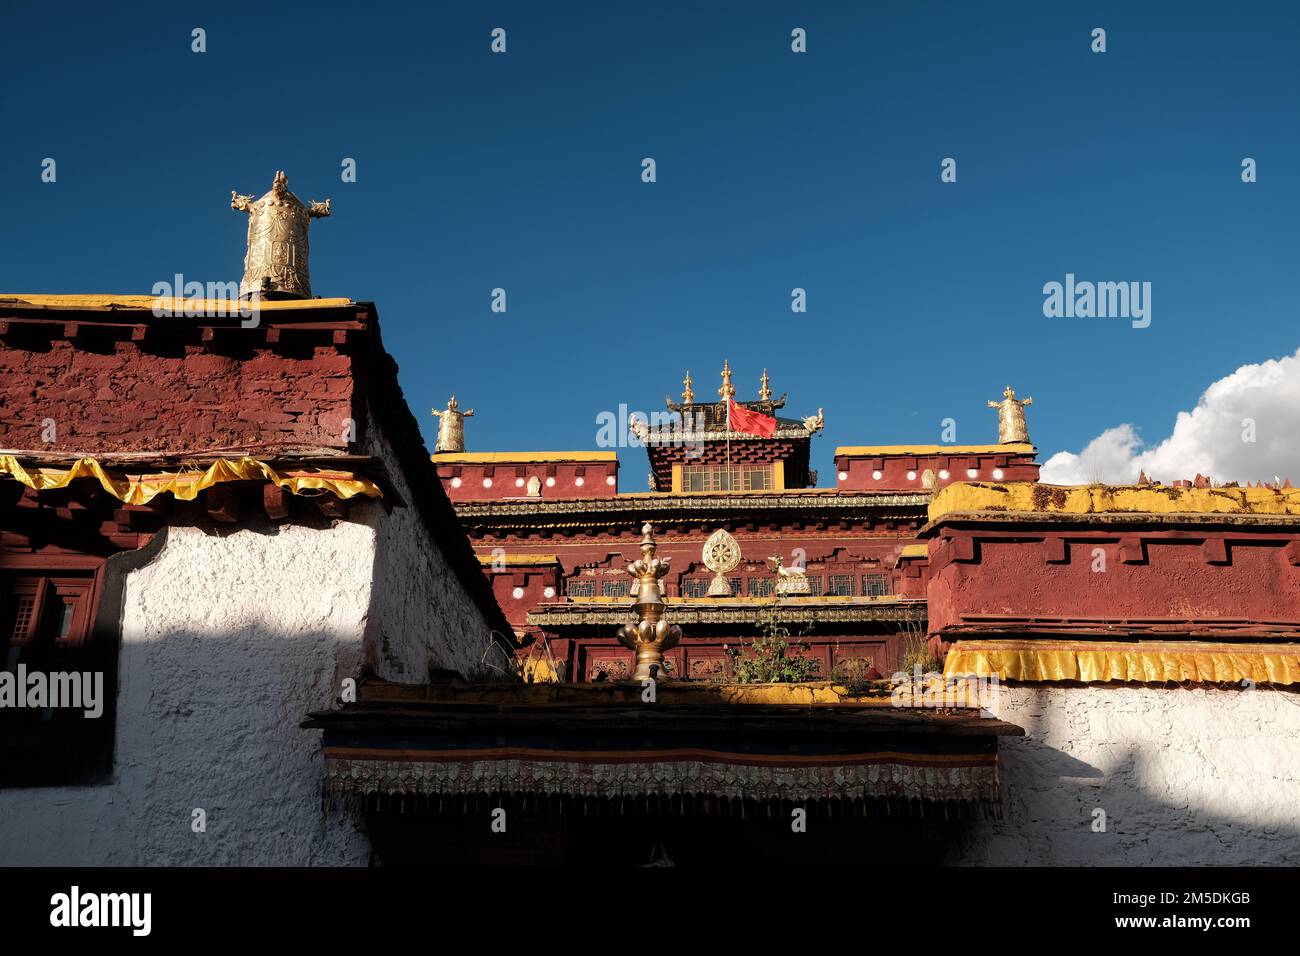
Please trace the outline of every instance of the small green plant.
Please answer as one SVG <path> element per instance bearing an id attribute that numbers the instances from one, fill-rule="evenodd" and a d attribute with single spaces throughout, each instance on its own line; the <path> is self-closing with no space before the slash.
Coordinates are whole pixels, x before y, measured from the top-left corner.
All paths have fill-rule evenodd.
<path id="1" fill-rule="evenodd" d="M 820 667 L 820 661 L 802 655 L 809 645 L 805 642 L 791 639 L 791 632 L 777 620 L 775 604 L 771 612 L 759 625 L 760 633 L 751 643 L 737 648 L 728 648 L 726 652 L 730 659 L 732 680 L 738 683 L 795 683 L 810 680 L 816 676 Z"/>

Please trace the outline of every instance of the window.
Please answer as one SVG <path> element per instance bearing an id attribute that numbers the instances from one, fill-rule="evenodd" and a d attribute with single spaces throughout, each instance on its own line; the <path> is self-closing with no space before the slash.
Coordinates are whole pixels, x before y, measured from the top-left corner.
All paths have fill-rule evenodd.
<path id="1" fill-rule="evenodd" d="M 706 596 L 711 579 L 703 578 L 683 578 L 681 581 L 681 596 L 689 598 L 701 598 Z"/>
<path id="2" fill-rule="evenodd" d="M 831 575 L 828 581 L 827 594 L 837 596 L 854 596 L 854 580 L 852 575 Z"/>
<path id="3" fill-rule="evenodd" d="M 817 596 L 822 594 L 822 575 L 807 575 L 810 595 Z"/>
<path id="4" fill-rule="evenodd" d="M 602 596 L 615 598 L 620 597 L 627 597 L 629 589 L 629 583 L 626 581 L 619 581 L 607 580 L 602 582 Z"/>
<path id="5" fill-rule="evenodd" d="M 770 464 L 725 467 L 716 465 L 684 465 L 682 471 L 683 492 L 700 492 L 770 490 L 773 485 L 773 470 Z"/>
<path id="6" fill-rule="evenodd" d="M 0 708 L 0 785 L 45 786 L 94 782 L 111 770 L 116 688 L 115 641 L 92 641 L 100 577 L 95 569 L 12 570 L 0 573 L 0 667 L 12 674 L 13 689 L 24 697 L 27 706 Z M 44 696 L 32 707 L 33 675 L 43 675 L 39 687 Z M 18 673 L 26 674 L 26 683 L 18 684 Z"/>
<path id="7" fill-rule="evenodd" d="M 763 577 L 752 577 L 748 579 L 748 594 L 752 596 L 769 596 L 773 594 L 775 583 L 773 578 Z"/>
<path id="8" fill-rule="evenodd" d="M 92 623 L 94 575 L 70 573 L 48 576 L 17 574 L 4 576 L 0 599 L 3 610 L 4 629 L 9 647 L 17 649 L 24 662 L 37 660 L 53 661 L 86 643 Z"/>
<path id="9" fill-rule="evenodd" d="M 570 597 L 595 597 L 595 584 L 594 580 L 588 580 L 570 579 L 566 581 L 566 594 Z"/>
<path id="10" fill-rule="evenodd" d="M 883 596 L 889 594 L 888 576 L 882 573 L 864 574 L 862 580 L 862 588 L 861 595 L 866 596 Z"/>

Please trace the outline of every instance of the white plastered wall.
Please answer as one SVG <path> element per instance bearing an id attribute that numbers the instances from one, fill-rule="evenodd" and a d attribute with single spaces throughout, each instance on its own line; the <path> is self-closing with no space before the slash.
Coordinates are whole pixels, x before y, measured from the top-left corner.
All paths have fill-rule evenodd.
<path id="1" fill-rule="evenodd" d="M 1002 738 L 998 749 L 1004 818 L 973 823 L 947 860 L 956 864 L 1129 865 L 1247 865 L 1300 863 L 1300 693 L 1259 687 L 1252 690 L 1145 686 L 1102 687 L 1046 685 L 1002 687 L 994 715 L 1026 728 L 1025 738 Z M 1093 830 L 1098 810 L 1105 812 L 1105 831 Z"/>
<path id="2" fill-rule="evenodd" d="M 323 769 L 320 733 L 298 727 L 307 712 L 333 706 L 344 678 L 370 670 L 385 678 L 426 683 L 430 666 L 464 670 L 479 659 L 486 622 L 409 506 L 386 511 L 378 502 L 354 501 L 349 519 L 316 528 L 290 523 L 218 532 L 172 527 L 156 556 L 127 574 L 123 593 L 114 764 L 110 780 L 97 786 L 0 789 L 0 865 L 260 865 L 367 864 L 370 843 L 347 812 L 322 810 L 320 792 Z M 194 810 L 205 812 L 206 832 L 194 832 Z"/>

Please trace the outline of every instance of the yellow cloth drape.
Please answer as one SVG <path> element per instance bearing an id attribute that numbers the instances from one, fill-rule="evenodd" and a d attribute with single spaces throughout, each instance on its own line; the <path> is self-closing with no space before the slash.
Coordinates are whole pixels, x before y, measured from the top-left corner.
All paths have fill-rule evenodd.
<path id="1" fill-rule="evenodd" d="M 322 490 L 344 500 L 357 495 L 382 498 L 382 491 L 372 482 L 347 472 L 333 471 L 292 472 L 286 475 L 279 474 L 270 465 L 248 456 L 236 460 L 218 459 L 205 470 L 196 468 L 181 472 L 138 475 L 111 475 L 95 458 L 80 458 L 70 469 L 24 468 L 14 456 L 2 455 L 0 459 L 0 475 L 7 475 L 36 490 L 63 488 L 77 478 L 94 478 L 113 496 L 128 504 L 144 505 L 160 494 L 169 492 L 180 500 L 194 500 L 203 490 L 224 482 L 250 480 L 268 480 L 298 495 L 308 490 Z"/>
<path id="2" fill-rule="evenodd" d="M 1019 681 L 1138 682 L 1147 683 L 1172 682 L 1237 683 L 1245 679 L 1257 683 L 1300 684 L 1300 644 L 1235 644 L 1204 642 L 1149 642 L 959 641 L 947 653 L 944 676 L 992 676 Z"/>

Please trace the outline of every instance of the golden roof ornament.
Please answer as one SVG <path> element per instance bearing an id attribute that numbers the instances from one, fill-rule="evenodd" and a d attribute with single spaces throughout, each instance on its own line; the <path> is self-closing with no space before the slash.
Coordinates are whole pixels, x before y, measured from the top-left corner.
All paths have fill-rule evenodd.
<path id="1" fill-rule="evenodd" d="M 1033 403 L 1032 397 L 1018 400 L 1011 386 L 1007 385 L 1003 393 L 1002 402 L 988 401 L 988 407 L 999 409 L 999 443 L 1029 443 L 1024 407 Z"/>
<path id="2" fill-rule="evenodd" d="M 659 581 L 669 570 L 670 559 L 657 557 L 651 524 L 643 525 L 643 536 L 640 547 L 642 557 L 628 566 L 627 570 L 635 579 L 633 608 L 640 620 L 625 624 L 617 634 L 620 643 L 636 652 L 636 664 L 632 679 L 639 681 L 650 679 L 660 680 L 667 676 L 664 670 L 664 652 L 678 645 L 682 635 L 680 627 L 669 623 L 664 617 L 665 605 Z"/>
<path id="3" fill-rule="evenodd" d="M 694 404 L 695 395 L 693 388 L 693 381 L 688 369 L 683 382 L 682 402 L 686 405 Z"/>
<path id="4" fill-rule="evenodd" d="M 446 409 L 433 409 L 432 414 L 439 419 L 439 430 L 434 453 L 443 453 L 464 452 L 464 419 L 475 415 L 472 409 L 464 412 L 460 411 L 456 397 L 452 395 L 449 399 Z"/>
<path id="5" fill-rule="evenodd" d="M 330 200 L 304 205 L 288 188 L 284 171 L 277 171 L 271 190 L 258 199 L 231 191 L 231 208 L 249 214 L 244 276 L 240 286 L 240 298 L 311 298 L 308 262 L 309 255 L 308 228 L 311 219 L 330 216 L 331 212 Z"/>
<path id="6" fill-rule="evenodd" d="M 763 402 L 767 402 L 771 400 L 771 394 L 769 378 L 765 367 L 762 373 L 759 395 L 759 400 Z"/>
<path id="7" fill-rule="evenodd" d="M 729 399 L 734 398 L 736 393 L 732 381 L 732 373 L 729 367 L 728 361 L 724 358 L 724 367 L 722 371 L 722 384 L 718 391 L 718 393 L 724 403 Z"/>
<path id="8" fill-rule="evenodd" d="M 725 529 L 718 529 L 706 541 L 702 550 L 702 560 L 708 570 L 713 571 L 715 575 L 707 591 L 707 597 L 731 597 L 732 593 L 727 575 L 737 567 L 742 556 L 738 543 Z"/>

